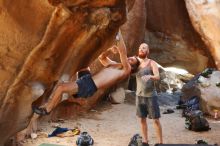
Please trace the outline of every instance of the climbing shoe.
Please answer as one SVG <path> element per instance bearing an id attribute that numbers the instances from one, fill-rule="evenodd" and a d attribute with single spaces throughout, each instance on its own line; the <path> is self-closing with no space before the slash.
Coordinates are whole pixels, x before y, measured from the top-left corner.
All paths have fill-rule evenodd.
<path id="1" fill-rule="evenodd" d="M 49 113 L 51 112 L 47 112 L 46 108 L 42 108 L 34 106 L 32 106 L 32 108 L 33 112 L 37 114 L 42 116 L 47 115 L 51 114 Z"/>

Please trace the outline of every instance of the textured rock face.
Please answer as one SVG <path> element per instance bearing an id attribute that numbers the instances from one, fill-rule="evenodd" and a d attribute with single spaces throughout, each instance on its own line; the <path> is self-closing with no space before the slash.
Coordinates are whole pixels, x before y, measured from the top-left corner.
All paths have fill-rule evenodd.
<path id="1" fill-rule="evenodd" d="M 195 77 L 183 86 L 182 90 L 183 94 L 181 98 L 185 101 L 186 100 L 194 96 L 200 97 L 200 101 L 201 109 L 206 113 L 214 116 L 214 110 L 220 110 L 220 83 L 220 71 L 215 71 L 211 74 L 207 76 L 209 77 L 204 77 L 200 75 L 195 76 Z"/>
<path id="2" fill-rule="evenodd" d="M 176 90 L 180 90 L 182 88 L 183 84 L 183 82 L 179 79 L 179 75 L 176 73 L 167 71 L 162 73 L 161 72 L 160 77 L 161 77 L 163 73 L 165 77 L 163 79 L 161 78 L 159 85 L 159 86 L 161 90 L 161 91 L 166 92 L 171 92 L 171 93 Z"/>
<path id="3" fill-rule="evenodd" d="M 208 47 L 211 53 L 211 54 L 215 61 L 215 63 L 218 69 L 220 69 L 220 22 L 220 1 L 218 0 L 185 0 L 188 12 L 192 23 L 195 28 L 201 36 L 204 41 Z"/>
<path id="4" fill-rule="evenodd" d="M 205 78 L 201 76 L 198 80 L 199 80 L 200 83 L 199 83 L 198 87 L 201 93 L 201 98 L 204 102 L 204 103 L 203 107 L 207 106 L 209 107 L 213 107 L 215 109 L 220 109 L 220 86 L 217 86 L 218 83 L 220 83 L 220 71 L 214 71 L 210 76 L 209 74 L 209 78 Z"/>
<path id="5" fill-rule="evenodd" d="M 163 66 L 166 67 L 172 66 L 186 69 L 187 70 L 192 73 L 198 73 L 209 65 L 211 66 L 214 64 L 211 56 L 208 50 L 193 27 L 188 16 L 188 13 L 184 1 L 174 0 L 168 0 L 164 1 L 158 0 L 146 0 L 147 17 L 146 32 L 145 40 L 149 45 L 151 49 L 151 57 L 153 58 Z"/>
<path id="6" fill-rule="evenodd" d="M 1 23 L 1 34 L 0 38 L 2 43 L 0 47 L 1 54 L 0 67 L 1 76 L 0 81 L 2 85 L 0 88 L 1 92 L 0 99 L 0 122 L 1 136 L 0 146 L 12 135 L 26 127 L 31 117 L 31 103 L 39 97 L 39 95 L 34 95 L 33 88 L 40 87 L 43 91 L 55 80 L 59 79 L 63 73 L 72 74 L 81 68 L 85 67 L 101 53 L 105 49 L 110 46 L 120 26 L 125 22 L 126 14 L 126 8 L 125 1 L 118 0 L 102 1 L 98 0 L 85 2 L 77 1 L 77 3 L 69 1 L 65 1 L 69 5 L 60 4 L 53 8 L 45 1 L 39 4 L 35 4 L 35 2 L 14 0 L 2 1 L 0 7 L 1 7 L 0 20 L 4 23 Z"/>
<path id="7" fill-rule="evenodd" d="M 201 92 L 199 88 L 198 87 L 198 81 L 199 75 L 197 75 L 190 80 L 190 81 L 183 85 L 182 90 L 183 95 L 182 95 L 181 99 L 184 101 L 188 100 L 189 99 L 194 96 L 200 97 L 201 96 Z"/>
<path id="8" fill-rule="evenodd" d="M 0 90 L 0 128 L 2 132 L 0 135 L 0 145 L 4 145 L 3 144 L 5 140 L 19 129 L 24 127 L 28 123 L 28 119 L 31 114 L 31 110 L 30 106 L 33 99 L 31 97 L 27 100 L 28 95 L 24 95 L 16 98 L 18 92 L 14 92 L 14 95 L 10 97 L 8 96 L 10 87 L 17 87 L 21 86 L 19 90 L 25 89 L 26 85 L 19 84 L 15 85 L 18 75 L 21 70 L 25 60 L 28 56 L 32 50 L 40 41 L 43 35 L 50 17 L 53 8 L 47 4 L 47 1 L 36 2 L 36 1 L 9 0 L 0 1 L 0 53 L 0 75 L 1 73 L 0 81 L 1 85 Z M 12 129 L 12 133 L 9 132 L 9 129 Z"/>
<path id="9" fill-rule="evenodd" d="M 48 23 L 52 10 L 52 8 L 43 1 L 37 4 L 33 2 L 28 3 L 27 1 L 23 1 L 26 2 L 26 9 L 22 9 L 23 6 L 22 1 L 16 1 L 10 0 L 8 1 L 1 1 L 0 4 L 1 11 L 0 16 L 0 25 L 1 23 L 0 30 L 1 33 L 0 38 L 1 41 L 0 46 L 0 75 L 1 73 L 0 81 L 1 85 L 0 90 L 0 104 L 2 104 L 2 97 L 4 97 L 9 87 L 15 79 L 24 62 L 28 55 L 32 50 L 34 46 L 38 44 L 46 28 L 46 24 Z M 33 13 L 26 14 L 27 12 L 32 10 Z M 38 13 L 33 11 L 36 10 L 37 12 L 37 9 L 41 9 Z M 11 4 L 14 3 L 13 7 Z"/>
<path id="10" fill-rule="evenodd" d="M 140 44 L 144 42 L 145 31 L 146 19 L 146 11 L 145 0 L 136 0 L 133 7 L 129 12 L 127 17 L 127 21 L 121 28 L 122 33 L 125 41 L 126 46 L 129 50 L 128 56 L 133 55 L 137 53 L 137 48 L 138 48 Z"/>

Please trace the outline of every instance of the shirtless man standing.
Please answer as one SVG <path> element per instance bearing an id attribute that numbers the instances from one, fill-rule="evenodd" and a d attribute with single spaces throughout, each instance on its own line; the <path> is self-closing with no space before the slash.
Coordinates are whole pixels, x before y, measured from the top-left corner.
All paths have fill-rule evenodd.
<path id="1" fill-rule="evenodd" d="M 127 54 L 125 45 L 122 37 L 120 33 L 120 40 L 118 46 L 119 47 L 114 46 L 101 54 L 99 57 L 100 62 L 106 67 L 93 76 L 91 74 L 87 74 L 83 76 L 75 81 L 70 82 L 66 83 L 60 83 L 56 88 L 51 95 L 51 100 L 47 103 L 44 105 L 40 107 L 34 107 L 33 110 L 36 113 L 40 115 L 45 115 L 50 113 L 52 109 L 54 109 L 60 102 L 62 93 L 67 92 L 73 94 L 77 94 L 77 96 L 82 97 L 89 97 L 93 95 L 97 90 L 98 89 L 111 87 L 114 84 L 128 77 L 131 71 L 131 68 L 137 63 L 137 59 L 133 57 L 127 58 Z M 120 57 L 120 63 L 114 61 L 109 58 L 108 57 L 108 56 L 110 52 L 114 52 L 114 53 L 118 52 Z"/>

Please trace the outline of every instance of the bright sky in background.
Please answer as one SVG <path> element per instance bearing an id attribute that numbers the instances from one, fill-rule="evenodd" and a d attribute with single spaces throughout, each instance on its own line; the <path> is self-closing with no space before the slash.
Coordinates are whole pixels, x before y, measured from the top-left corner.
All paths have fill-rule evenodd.
<path id="1" fill-rule="evenodd" d="M 165 67 L 167 68 L 162 67 L 159 63 L 158 65 L 157 63 L 158 67 L 160 67 L 166 71 L 168 71 L 173 72 L 179 74 L 185 74 L 189 73 L 187 70 L 179 68 L 173 67 Z"/>
<path id="2" fill-rule="evenodd" d="M 189 72 L 186 70 L 174 67 L 167 67 L 162 69 L 166 70 L 164 71 L 168 71 L 173 72 L 179 74 L 186 74 Z"/>

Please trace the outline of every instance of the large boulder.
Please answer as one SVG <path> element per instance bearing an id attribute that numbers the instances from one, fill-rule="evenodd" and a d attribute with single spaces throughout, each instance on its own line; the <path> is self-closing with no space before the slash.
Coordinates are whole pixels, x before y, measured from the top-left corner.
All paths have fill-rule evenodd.
<path id="1" fill-rule="evenodd" d="M 184 82 L 179 79 L 179 74 L 178 74 L 174 72 L 168 71 L 164 71 L 166 72 L 160 73 L 160 76 L 164 75 L 164 78 L 161 77 L 161 79 L 159 85 L 159 89 L 164 92 L 168 92 L 172 93 L 173 91 L 180 90 L 183 86 Z"/>
<path id="2" fill-rule="evenodd" d="M 195 74 L 200 72 L 208 66 L 214 66 L 214 62 L 208 49 L 204 43 L 200 36 L 194 29 L 191 23 L 184 1 L 174 0 L 168 0 L 164 1 L 158 0 L 146 0 L 146 12 L 147 16 L 146 31 L 145 41 L 149 44 L 151 53 L 151 57 L 164 67 L 174 67 L 181 68 L 185 69 L 191 73 Z"/>
<path id="3" fill-rule="evenodd" d="M 64 73 L 71 75 L 80 69 L 89 65 L 103 51 L 111 45 L 119 28 L 126 20 L 126 5 L 125 0 L 115 0 L 103 1 L 99 0 L 91 1 L 64 1 L 68 3 L 61 3 L 52 8 L 45 0 L 38 3 L 34 1 L 20 0 L 9 0 L 11 1 L 2 0 L 0 4 L 1 11 L 0 16 L 1 25 L 0 48 L 1 59 L 0 60 L 0 71 L 1 75 L 0 80 L 1 85 L 0 90 L 1 91 L 0 98 L 0 131 L 0 145 L 3 145 L 8 138 L 17 132 L 25 128 L 28 124 L 32 115 L 31 104 L 41 96 L 37 92 L 33 92 L 37 86 L 44 91 L 56 80 L 58 80 Z M 52 4 L 59 1 L 48 1 Z"/>
<path id="4" fill-rule="evenodd" d="M 183 86 L 182 91 L 183 95 L 182 93 L 181 99 L 184 101 L 185 101 L 194 96 L 196 96 L 200 98 L 200 107 L 202 111 L 206 113 L 214 116 L 214 110 L 220 110 L 220 71 L 213 71 L 208 74 L 203 72 L 202 73 L 197 75 L 191 80 Z"/>
<path id="5" fill-rule="evenodd" d="M 199 74 L 195 76 L 189 81 L 185 84 L 183 86 L 181 90 L 182 92 L 181 100 L 185 102 L 186 101 L 192 97 L 195 96 L 199 97 L 201 96 L 201 92 L 198 87 L 198 79 L 200 76 L 200 74 Z"/>
<path id="6" fill-rule="evenodd" d="M 137 54 L 137 49 L 138 49 L 140 44 L 144 42 L 145 33 L 146 19 L 146 11 L 145 0 L 136 0 L 134 4 L 132 9 L 130 10 L 128 14 L 127 21 L 121 28 L 122 33 L 125 41 L 126 46 L 129 50 L 128 54 L 129 56 L 132 55 Z"/>
<path id="7" fill-rule="evenodd" d="M 192 23 L 194 27 L 206 44 L 208 47 L 210 53 L 211 51 L 211 54 L 215 61 L 215 63 L 218 69 L 220 69 L 220 28 L 220 1 L 218 0 L 185 0 L 186 6 Z"/>
<path id="8" fill-rule="evenodd" d="M 198 88 L 199 89 L 201 93 L 202 107 L 205 111 L 212 115 L 214 115 L 214 110 L 220 110 L 220 71 L 213 71 L 213 73 L 208 76 L 210 77 L 206 78 L 202 76 L 200 76 L 198 80 L 199 81 Z"/>

